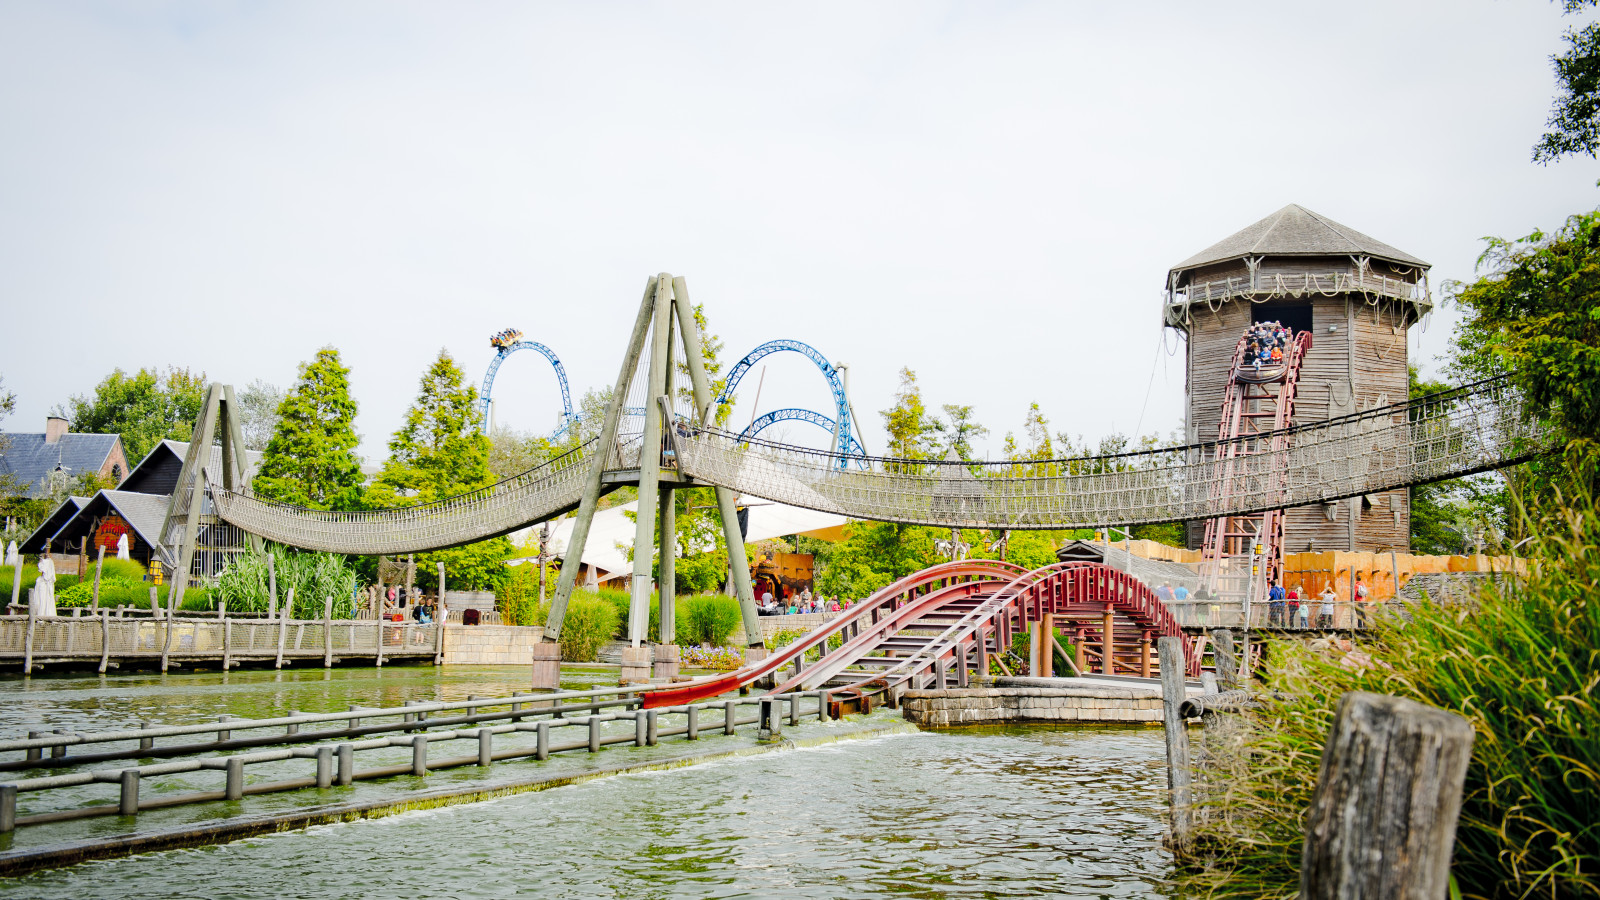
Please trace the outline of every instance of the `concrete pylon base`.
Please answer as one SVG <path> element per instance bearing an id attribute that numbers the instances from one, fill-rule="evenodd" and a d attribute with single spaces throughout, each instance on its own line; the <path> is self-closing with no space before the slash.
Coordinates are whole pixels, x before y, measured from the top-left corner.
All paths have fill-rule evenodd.
<path id="1" fill-rule="evenodd" d="M 621 655 L 621 666 L 619 674 L 619 685 L 648 684 L 651 678 L 652 658 L 653 654 L 651 646 L 625 647 Z"/>
<path id="2" fill-rule="evenodd" d="M 538 642 L 531 647 L 532 670 L 532 690 L 555 690 L 559 688 L 561 654 L 559 644 L 555 642 Z"/>
<path id="3" fill-rule="evenodd" d="M 665 679 L 669 681 L 678 675 L 680 668 L 680 648 L 673 644 L 658 644 L 653 649 L 653 678 L 658 679 Z"/>
<path id="4" fill-rule="evenodd" d="M 744 653 L 746 666 L 753 666 L 768 658 L 770 651 L 764 647 L 748 647 Z M 772 689 L 776 683 L 771 675 L 765 675 L 754 683 L 758 689 Z"/>

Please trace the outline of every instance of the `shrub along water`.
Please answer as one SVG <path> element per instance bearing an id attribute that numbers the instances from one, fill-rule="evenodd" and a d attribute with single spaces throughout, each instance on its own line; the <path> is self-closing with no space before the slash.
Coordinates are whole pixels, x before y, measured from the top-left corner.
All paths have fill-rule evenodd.
<path id="1" fill-rule="evenodd" d="M 563 660 L 570 662 L 591 662 L 597 658 L 599 649 L 616 634 L 617 616 L 614 603 L 587 591 L 575 591 L 569 601 L 559 640 Z"/>
<path id="2" fill-rule="evenodd" d="M 1297 892 L 1304 823 L 1338 698 L 1348 690 L 1370 690 L 1411 698 L 1466 716 L 1476 732 L 1458 829 L 1452 874 L 1465 898 L 1600 896 L 1600 643 L 1600 513 L 1593 498 L 1582 498 L 1537 524 L 1531 557 L 1539 561 L 1528 578 L 1489 585 L 1471 608 L 1424 602 L 1411 607 L 1411 622 L 1384 624 L 1361 655 L 1326 654 L 1294 644 L 1275 644 L 1269 651 L 1273 669 L 1267 677 L 1262 706 L 1252 714 L 1246 777 L 1215 786 L 1200 801 L 1203 819 L 1195 838 L 1201 864 L 1178 877 L 1191 892 L 1216 897 L 1291 897 Z"/>
<path id="3" fill-rule="evenodd" d="M 354 594 L 358 581 L 356 570 L 346 563 L 345 557 L 336 554 L 295 552 L 280 545 L 271 545 L 268 551 L 273 555 L 280 609 L 290 589 L 294 589 L 293 617 L 299 619 L 319 619 L 323 616 L 325 598 L 332 597 L 334 618 L 350 618 L 355 612 Z M 201 608 L 214 609 L 216 600 L 224 600 L 231 612 L 265 613 L 270 610 L 267 554 L 247 552 L 239 555 L 221 574 L 210 605 Z"/>

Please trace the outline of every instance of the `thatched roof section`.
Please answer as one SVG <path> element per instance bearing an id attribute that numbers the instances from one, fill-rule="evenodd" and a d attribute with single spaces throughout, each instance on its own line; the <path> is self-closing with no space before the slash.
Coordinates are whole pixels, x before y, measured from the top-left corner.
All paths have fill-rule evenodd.
<path id="1" fill-rule="evenodd" d="M 1176 273 L 1237 259 L 1265 256 L 1365 256 L 1407 266 L 1429 268 L 1431 264 L 1296 204 L 1290 204 L 1269 216 L 1224 239 L 1174 266 L 1170 272 Z"/>

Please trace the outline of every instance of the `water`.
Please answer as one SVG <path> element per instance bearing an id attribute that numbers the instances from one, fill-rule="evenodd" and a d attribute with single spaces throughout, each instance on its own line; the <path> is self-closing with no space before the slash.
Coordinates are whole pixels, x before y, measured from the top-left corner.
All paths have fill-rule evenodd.
<path id="1" fill-rule="evenodd" d="M 1170 859 L 1162 848 L 1163 747 L 1159 730 L 1030 727 L 931 732 L 844 742 L 607 779 L 491 801 L 312 829 L 205 848 L 91 863 L 0 883 L 0 896 L 77 898 L 86 896 L 246 898 L 441 897 L 720 897 L 1005 896 L 1136 897 L 1157 894 Z M 618 765 L 657 752 L 713 751 L 751 743 L 748 735 L 646 748 L 612 748 L 594 758 L 578 752 L 543 763 L 496 764 L 499 778 L 529 767 Z M 383 676 L 412 680 L 414 690 L 494 693 L 483 680 L 468 688 L 473 672 L 422 670 Z M 170 679 L 150 692 L 168 703 L 190 685 Z M 785 732 L 802 738 L 846 726 L 812 724 Z M 141 706 L 118 687 L 103 702 Z M 278 796 L 281 802 L 313 803 L 304 793 Z M 299 696 L 299 688 L 270 679 L 273 689 Z M 483 781 L 484 775 L 467 768 L 458 777 Z M 244 802 L 254 812 L 271 796 Z M 197 693 L 215 703 L 215 687 Z M 370 690 L 351 678 L 348 691 Z M 391 779 L 387 791 L 413 779 Z"/>

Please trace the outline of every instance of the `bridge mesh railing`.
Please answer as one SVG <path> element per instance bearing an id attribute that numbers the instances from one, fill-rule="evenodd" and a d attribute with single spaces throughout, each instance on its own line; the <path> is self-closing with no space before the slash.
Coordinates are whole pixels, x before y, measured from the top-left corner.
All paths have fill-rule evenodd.
<path id="1" fill-rule="evenodd" d="M 592 440 L 531 470 L 490 487 L 427 504 L 395 509 L 364 511 L 333 511 L 315 510 L 267 500 L 246 492 L 228 491 L 215 484 L 208 486 L 220 517 L 250 533 L 293 546 L 329 552 L 366 555 L 405 553 L 458 545 L 502 534 L 551 516 L 578 503 L 596 441 Z"/>
<path id="2" fill-rule="evenodd" d="M 1099 457 L 1025 462 L 946 462 L 851 456 L 852 468 L 841 468 L 838 454 L 754 439 L 711 428 L 676 437 L 682 471 L 698 480 L 776 502 L 858 518 L 957 528 L 1060 529 L 1204 519 L 1322 502 L 1473 473 L 1529 459 L 1554 447 L 1554 436 L 1543 420 L 1526 414 L 1522 395 L 1507 379 L 1499 377 L 1404 403 L 1287 430 L 1277 450 L 1216 461 L 1219 442 Z M 424 505 L 379 511 L 327 511 L 303 509 L 210 485 L 218 516 L 253 534 L 307 549 L 368 555 L 412 552 L 469 543 L 540 521 L 577 505 L 597 441 L 593 440 L 526 473 L 484 489 Z M 606 469 L 636 469 L 642 452 L 640 431 L 629 422 L 607 450 Z"/>
<path id="3" fill-rule="evenodd" d="M 693 477 L 768 500 L 852 517 L 954 528 L 1060 529 L 1204 519 L 1317 503 L 1462 475 L 1526 460 L 1553 447 L 1553 435 L 1543 421 L 1525 415 L 1523 396 L 1507 379 L 1497 378 L 1412 401 L 1287 430 L 1278 450 L 1216 461 L 1219 442 L 1101 457 L 1021 463 L 944 462 L 867 457 L 862 468 L 840 469 L 836 454 L 755 440 L 708 428 L 684 443 L 683 467 Z M 1215 489 L 1226 478 L 1228 490 Z"/>

